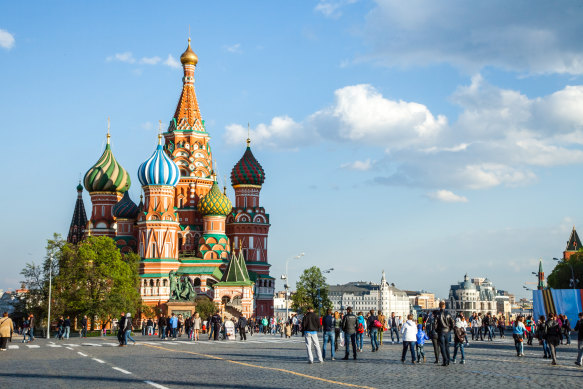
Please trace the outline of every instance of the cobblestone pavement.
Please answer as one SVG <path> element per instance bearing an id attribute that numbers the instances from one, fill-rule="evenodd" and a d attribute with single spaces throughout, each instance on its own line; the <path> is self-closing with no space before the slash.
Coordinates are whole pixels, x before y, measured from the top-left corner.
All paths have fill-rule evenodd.
<path id="1" fill-rule="evenodd" d="M 550 361 L 542 358 L 542 349 L 538 346 L 525 346 L 525 357 L 517 359 L 512 340 L 508 338 L 491 342 L 472 342 L 466 349 L 466 365 L 435 366 L 431 342 L 425 346 L 427 364 L 411 365 L 409 355 L 405 364 L 400 361 L 402 345 L 385 343 L 377 354 L 370 352 L 370 344 L 365 344 L 363 353 L 358 353 L 358 360 L 343 361 L 344 351 L 340 350 L 336 361 L 331 361 L 329 351 L 325 363 L 308 364 L 305 346 L 301 337 L 283 340 L 280 336 L 255 335 L 246 342 L 232 341 L 203 341 L 195 343 L 183 338 L 173 341 L 162 341 L 155 337 L 138 336 L 136 345 L 120 348 L 113 337 L 61 340 L 38 339 L 31 343 L 10 342 L 8 351 L 0 353 L 0 387 L 45 388 L 79 387 L 170 388 L 192 387 L 197 388 L 331 388 L 354 387 L 383 388 L 395 383 L 404 388 L 430 384 L 435 388 L 454 387 L 461 384 L 518 385 L 571 388 L 582 387 L 583 370 L 574 364 L 576 356 L 576 341 L 571 345 L 558 347 L 559 366 L 551 366 Z"/>

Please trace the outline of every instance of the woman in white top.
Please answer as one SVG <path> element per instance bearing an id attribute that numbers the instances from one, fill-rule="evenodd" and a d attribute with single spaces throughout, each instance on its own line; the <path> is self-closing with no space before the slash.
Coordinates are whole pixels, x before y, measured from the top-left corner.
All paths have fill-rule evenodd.
<path id="1" fill-rule="evenodd" d="M 401 331 L 403 338 L 403 348 L 401 360 L 404 364 L 407 351 L 407 348 L 409 348 L 411 353 L 412 359 L 412 363 L 415 364 L 416 358 L 415 351 L 415 347 L 417 339 L 417 326 L 413 319 L 413 315 L 409 314 L 407 317 L 407 321 L 403 324 Z"/>
<path id="2" fill-rule="evenodd" d="M 199 341 L 199 335 L 201 328 L 201 322 L 202 322 L 198 312 L 196 312 L 194 316 L 193 323 L 193 332 L 194 330 L 193 336 L 193 340 L 195 341 Z"/>
<path id="3" fill-rule="evenodd" d="M 460 313 L 456 320 L 454 330 L 454 352 L 452 361 L 455 365 L 456 361 L 456 357 L 458 349 L 460 349 L 461 355 L 461 364 L 465 364 L 464 342 L 466 339 L 466 329 L 468 326 L 468 324 L 464 317 L 463 313 Z"/>

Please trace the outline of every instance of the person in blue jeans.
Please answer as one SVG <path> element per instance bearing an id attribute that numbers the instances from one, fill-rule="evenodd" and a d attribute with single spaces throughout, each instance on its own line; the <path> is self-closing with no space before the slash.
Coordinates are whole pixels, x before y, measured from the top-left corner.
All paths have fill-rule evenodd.
<path id="1" fill-rule="evenodd" d="M 173 312 L 171 315 L 170 322 L 171 332 L 173 340 L 175 340 L 177 335 L 178 319 Z"/>
<path id="2" fill-rule="evenodd" d="M 426 340 L 430 340 L 424 328 L 423 329 L 423 324 L 418 324 L 417 327 L 417 336 L 416 347 L 417 363 L 421 363 L 421 359 L 422 359 L 424 363 L 426 360 L 424 350 L 424 345 Z"/>
<path id="3" fill-rule="evenodd" d="M 358 312 L 357 319 L 357 325 L 356 338 L 357 348 L 359 352 L 362 352 L 363 348 L 363 337 L 366 330 L 366 322 L 363 315 L 363 312 Z"/>
<path id="4" fill-rule="evenodd" d="M 523 323 L 524 319 L 524 316 L 519 316 L 513 325 L 513 336 L 515 343 L 515 347 L 517 352 L 517 356 L 520 357 L 524 356 L 523 351 L 523 344 L 524 336 L 526 329 Z"/>
<path id="5" fill-rule="evenodd" d="M 417 326 L 413 319 L 413 315 L 411 314 L 407 315 L 407 320 L 403 325 L 402 330 L 403 348 L 401 362 L 404 363 L 406 357 L 407 349 L 410 349 L 412 364 L 416 364 L 416 358 L 415 347 L 417 340 Z"/>
<path id="6" fill-rule="evenodd" d="M 329 341 L 331 345 L 331 360 L 335 360 L 335 319 L 333 315 L 331 309 L 327 309 L 327 313 L 322 320 L 323 330 L 323 339 L 322 356 L 324 360 L 326 357 L 326 348 Z"/>
<path id="7" fill-rule="evenodd" d="M 397 343 L 399 343 L 399 326 L 401 325 L 400 320 L 398 317 L 396 317 L 394 312 L 392 312 L 388 324 L 390 328 L 391 341 L 394 343 L 394 334 L 396 335 L 397 339 Z"/>
<path id="8" fill-rule="evenodd" d="M 131 313 L 127 313 L 126 316 L 124 331 L 124 345 L 128 345 L 127 344 L 128 339 L 132 341 L 134 345 L 136 343 L 134 339 L 131 336 L 131 332 L 133 328 L 132 326 L 132 322 Z"/>
<path id="9" fill-rule="evenodd" d="M 455 365 L 458 348 L 461 353 L 461 364 L 465 364 L 465 359 L 464 344 L 466 337 L 466 329 L 468 326 L 468 324 L 464 317 L 463 313 L 460 313 L 456 320 L 454 328 L 454 352 L 452 361 Z"/>
<path id="10" fill-rule="evenodd" d="M 372 352 L 374 352 L 378 351 L 379 346 L 378 337 L 378 333 L 379 327 L 375 326 L 375 322 L 378 322 L 378 316 L 374 315 L 374 310 L 370 310 L 370 314 L 367 321 L 367 327 L 369 328 L 369 332 L 371 340 Z"/>

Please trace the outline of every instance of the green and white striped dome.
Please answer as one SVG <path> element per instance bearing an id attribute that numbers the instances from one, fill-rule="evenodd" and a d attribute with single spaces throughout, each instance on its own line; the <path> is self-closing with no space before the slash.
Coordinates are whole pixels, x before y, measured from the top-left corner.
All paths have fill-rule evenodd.
<path id="1" fill-rule="evenodd" d="M 111 150 L 109 142 L 109 133 L 108 136 L 108 141 L 102 155 L 95 165 L 85 174 L 84 181 L 84 186 L 90 193 L 102 191 L 107 192 L 117 192 L 124 193 L 129 189 L 131 182 L 129 174 L 116 160 Z"/>

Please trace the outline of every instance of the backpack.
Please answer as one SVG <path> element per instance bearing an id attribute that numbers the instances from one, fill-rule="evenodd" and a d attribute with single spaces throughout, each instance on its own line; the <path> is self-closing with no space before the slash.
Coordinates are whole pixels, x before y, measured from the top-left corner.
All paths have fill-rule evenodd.
<path id="1" fill-rule="evenodd" d="M 358 321 L 357 320 L 357 324 L 356 331 L 358 333 L 364 333 L 364 327 L 362 322 Z"/>

